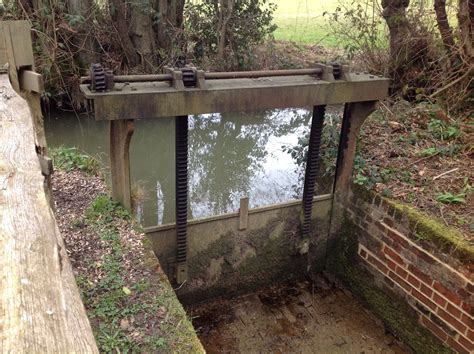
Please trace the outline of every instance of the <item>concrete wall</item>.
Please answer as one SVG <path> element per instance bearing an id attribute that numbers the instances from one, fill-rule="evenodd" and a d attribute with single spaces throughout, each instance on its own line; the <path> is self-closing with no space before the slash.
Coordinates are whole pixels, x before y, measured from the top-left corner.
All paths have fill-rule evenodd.
<path id="1" fill-rule="evenodd" d="M 183 303 L 195 302 L 218 296 L 228 296 L 251 290 L 264 285 L 302 277 L 309 272 L 322 269 L 325 263 L 326 241 L 329 230 L 330 214 L 332 203 L 332 195 L 314 197 L 313 208 L 313 232 L 308 240 L 302 240 L 300 231 L 301 201 L 288 202 L 249 210 L 248 227 L 244 230 L 239 230 L 239 213 L 234 213 L 190 221 L 188 225 L 188 279 L 177 291 L 178 296 Z M 175 279 L 176 235 L 173 223 L 144 230 L 152 243 L 152 247 L 170 279 Z"/>
<path id="2" fill-rule="evenodd" d="M 335 208 L 343 208 L 344 218 L 340 222 L 340 226 L 328 251 L 328 269 L 336 274 L 356 294 L 360 297 L 382 318 L 389 329 L 404 340 L 416 352 L 446 352 L 448 347 L 460 353 L 474 353 L 474 249 L 464 240 L 464 236 L 455 230 L 449 229 L 435 220 L 408 206 L 401 205 L 358 187 L 353 187 L 351 194 L 344 205 L 335 202 Z"/>

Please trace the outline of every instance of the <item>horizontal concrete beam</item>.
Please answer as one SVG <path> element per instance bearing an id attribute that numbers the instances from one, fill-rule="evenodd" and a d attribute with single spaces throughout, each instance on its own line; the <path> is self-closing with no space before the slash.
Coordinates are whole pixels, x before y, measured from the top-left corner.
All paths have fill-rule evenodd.
<path id="1" fill-rule="evenodd" d="M 291 107 L 302 107 L 329 104 L 340 104 L 350 102 L 378 101 L 387 97 L 389 84 L 388 79 L 366 74 L 356 74 L 352 73 L 347 75 L 348 80 L 326 81 L 310 76 L 291 76 L 248 79 L 208 80 L 206 89 L 190 88 L 178 90 L 164 82 L 132 83 L 116 83 L 114 90 L 106 92 L 92 92 L 87 85 L 81 85 L 81 90 L 87 98 L 93 100 L 96 120 L 138 119 L 222 112 L 249 111 Z"/>
<path id="2" fill-rule="evenodd" d="M 253 208 L 248 210 L 248 215 L 261 213 L 273 210 L 281 209 L 301 205 L 301 200 L 294 200 L 286 202 L 273 204 L 261 207 Z M 234 213 L 229 213 L 196 219 L 190 220 L 188 221 L 188 225 L 195 225 L 234 218 L 239 216 L 239 212 L 232 212 Z M 144 228 L 145 234 L 149 234 L 166 230 L 175 229 L 175 223 L 170 223 L 161 225 L 148 227 Z M 313 197 L 313 203 L 326 200 L 331 200 L 334 194 L 325 194 Z"/>

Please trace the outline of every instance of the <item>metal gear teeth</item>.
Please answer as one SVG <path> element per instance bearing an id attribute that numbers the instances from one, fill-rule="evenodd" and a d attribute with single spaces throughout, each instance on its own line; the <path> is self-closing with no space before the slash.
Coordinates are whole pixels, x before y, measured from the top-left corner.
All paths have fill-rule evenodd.
<path id="1" fill-rule="evenodd" d="M 93 90 L 98 92 L 102 92 L 106 91 L 106 74 L 104 69 L 101 64 L 97 63 L 93 63 L 90 68 L 91 86 L 91 90 Z"/>

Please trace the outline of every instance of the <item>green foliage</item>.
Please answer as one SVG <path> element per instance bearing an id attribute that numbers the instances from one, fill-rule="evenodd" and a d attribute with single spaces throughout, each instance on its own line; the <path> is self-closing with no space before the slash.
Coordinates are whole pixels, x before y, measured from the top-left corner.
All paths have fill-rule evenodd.
<path id="1" fill-rule="evenodd" d="M 96 159 L 88 155 L 82 153 L 76 148 L 59 147 L 57 148 L 52 148 L 48 151 L 53 161 L 53 165 L 57 168 L 67 171 L 71 171 L 77 169 L 85 172 L 92 175 L 98 175 L 100 172 L 100 162 Z"/>
<path id="2" fill-rule="evenodd" d="M 333 12 L 324 12 L 322 15 L 328 18 L 328 22 L 333 34 L 341 43 L 344 48 L 349 59 L 353 59 L 357 57 L 363 57 L 364 64 L 368 70 L 375 73 L 384 74 L 387 66 L 388 35 L 378 2 L 353 1 L 349 3 L 341 1 Z"/>
<path id="3" fill-rule="evenodd" d="M 449 124 L 441 120 L 432 118 L 428 124 L 428 130 L 435 138 L 443 141 L 448 140 L 454 139 L 460 136 L 461 132 L 457 124 Z"/>
<path id="4" fill-rule="evenodd" d="M 89 207 L 86 212 L 86 218 L 95 222 L 101 221 L 106 222 L 111 222 L 115 218 L 117 218 L 129 220 L 131 217 L 130 212 L 120 206 L 120 204 L 112 200 L 109 196 L 105 195 L 100 195 L 93 201 Z M 107 233 L 106 233 L 101 236 L 108 238 Z"/>
<path id="5" fill-rule="evenodd" d="M 436 196 L 436 200 L 442 203 L 449 204 L 460 203 L 464 203 L 467 201 L 465 200 L 466 194 L 464 193 L 454 194 L 451 192 L 447 192 L 439 194 Z"/>
<path id="6" fill-rule="evenodd" d="M 437 201 L 445 204 L 449 204 L 466 203 L 466 198 L 469 193 L 472 192 L 473 188 L 469 183 L 469 179 L 466 177 L 464 180 L 463 187 L 461 191 L 461 192 L 456 194 L 448 191 L 448 192 L 438 194 L 436 198 Z"/>
<path id="7" fill-rule="evenodd" d="M 253 60 L 253 49 L 275 30 L 276 26 L 271 23 L 276 6 L 267 0 L 247 0 L 235 1 L 232 10 L 224 9 L 213 0 L 204 0 L 196 3 L 188 2 L 185 9 L 186 23 L 186 31 L 194 47 L 194 56 L 198 59 L 217 57 L 222 33 L 225 33 L 225 58 L 219 58 L 224 62 L 220 63 L 224 68 L 242 68 L 249 67 Z M 223 25 L 226 20 L 228 25 Z"/>

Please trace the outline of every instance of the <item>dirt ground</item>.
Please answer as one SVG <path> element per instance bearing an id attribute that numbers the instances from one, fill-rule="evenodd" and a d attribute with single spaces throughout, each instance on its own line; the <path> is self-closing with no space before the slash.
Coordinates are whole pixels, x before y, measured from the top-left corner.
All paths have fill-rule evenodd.
<path id="1" fill-rule="evenodd" d="M 394 337 L 386 332 L 381 322 L 367 310 L 345 289 L 331 287 L 321 278 L 323 287 L 313 285 L 306 281 L 267 288 L 254 293 L 227 300 L 219 300 L 196 307 L 191 310 L 194 326 L 203 345 L 208 353 L 360 353 L 407 353 Z"/>

